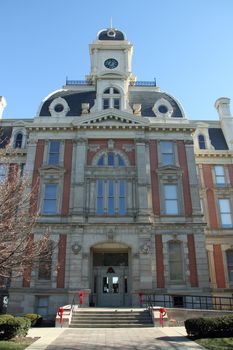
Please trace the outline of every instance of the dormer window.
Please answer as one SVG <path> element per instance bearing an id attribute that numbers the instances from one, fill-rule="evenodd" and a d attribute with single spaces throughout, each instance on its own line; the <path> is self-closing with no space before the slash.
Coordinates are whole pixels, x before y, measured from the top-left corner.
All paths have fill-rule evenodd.
<path id="1" fill-rule="evenodd" d="M 206 149 L 206 144 L 204 135 L 200 134 L 199 134 L 198 138 L 199 148 L 202 149 Z"/>
<path id="2" fill-rule="evenodd" d="M 113 88 L 112 87 L 104 90 L 103 95 L 103 109 L 113 108 L 118 109 L 120 109 L 120 98 L 121 96 L 119 91 L 117 90 L 119 89 Z"/>
<path id="3" fill-rule="evenodd" d="M 18 133 L 17 134 L 15 138 L 14 148 L 22 148 L 23 136 L 24 135 L 20 132 Z"/>

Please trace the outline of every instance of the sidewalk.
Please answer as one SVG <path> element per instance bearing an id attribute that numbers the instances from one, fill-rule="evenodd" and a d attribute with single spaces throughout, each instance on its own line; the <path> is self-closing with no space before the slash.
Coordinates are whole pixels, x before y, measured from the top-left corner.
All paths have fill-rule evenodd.
<path id="1" fill-rule="evenodd" d="M 172 350 L 176 349 L 183 350 L 200 350 L 204 348 L 186 338 L 186 332 L 184 327 L 169 327 L 157 328 L 75 328 L 34 328 L 30 329 L 28 336 L 33 337 L 42 337 L 27 348 L 27 350 L 100 350 L 105 349 L 112 350 L 132 350 Z"/>

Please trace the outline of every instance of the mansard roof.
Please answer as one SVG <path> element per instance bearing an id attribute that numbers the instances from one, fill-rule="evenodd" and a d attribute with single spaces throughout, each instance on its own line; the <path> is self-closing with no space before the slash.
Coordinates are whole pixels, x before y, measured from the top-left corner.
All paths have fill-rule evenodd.
<path id="1" fill-rule="evenodd" d="M 105 40 L 103 41 L 110 40 L 119 41 L 126 40 L 126 38 L 125 34 L 121 31 L 117 29 L 113 28 L 109 28 L 107 29 L 103 29 L 98 32 L 97 37 L 98 40 Z"/>
<path id="2" fill-rule="evenodd" d="M 82 103 L 89 103 L 90 110 L 93 106 L 96 98 L 96 91 L 90 91 L 79 91 L 62 89 L 50 95 L 45 99 L 40 108 L 38 116 L 44 117 L 51 116 L 49 109 L 49 107 L 52 101 L 59 97 L 61 97 L 65 99 L 70 109 L 66 116 L 81 116 L 82 112 Z M 175 100 L 168 94 L 164 92 L 158 91 L 134 90 L 134 87 L 130 87 L 129 92 L 129 104 L 132 109 L 134 104 L 141 104 L 141 113 L 142 117 L 157 117 L 153 111 L 153 106 L 159 99 L 163 99 L 169 102 L 173 109 L 171 117 L 176 118 L 184 118 L 184 116 L 181 108 Z"/>
<path id="3" fill-rule="evenodd" d="M 229 149 L 226 142 L 223 132 L 221 128 L 209 128 L 208 131 L 210 140 L 212 145 L 215 149 L 216 150 L 227 150 Z"/>

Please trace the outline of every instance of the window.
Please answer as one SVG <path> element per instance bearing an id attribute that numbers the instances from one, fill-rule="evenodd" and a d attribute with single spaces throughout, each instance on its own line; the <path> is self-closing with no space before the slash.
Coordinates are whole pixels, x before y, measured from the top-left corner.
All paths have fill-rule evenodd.
<path id="1" fill-rule="evenodd" d="M 0 183 L 2 183 L 6 180 L 7 170 L 7 166 L 4 164 L 0 164 Z"/>
<path id="2" fill-rule="evenodd" d="M 49 151 L 48 164 L 53 165 L 58 165 L 59 163 L 60 144 L 60 141 L 51 141 L 49 145 Z"/>
<path id="3" fill-rule="evenodd" d="M 215 177 L 215 181 L 217 186 L 224 186 L 225 184 L 225 179 L 224 166 L 217 165 L 215 166 L 214 167 Z"/>
<path id="4" fill-rule="evenodd" d="M 100 166 L 125 166 L 125 162 L 121 155 L 118 154 L 113 152 L 107 152 L 100 156 L 100 157 L 98 160 L 97 165 Z"/>
<path id="5" fill-rule="evenodd" d="M 227 250 L 226 252 L 227 268 L 228 272 L 228 276 L 229 282 L 233 282 L 233 250 Z"/>
<path id="6" fill-rule="evenodd" d="M 43 209 L 43 213 L 46 214 L 56 214 L 57 212 L 57 193 L 58 185 L 56 184 L 46 184 L 45 187 L 44 196 Z"/>
<path id="7" fill-rule="evenodd" d="M 97 182 L 97 191 L 96 214 L 99 215 L 126 215 L 126 184 L 124 180 L 115 180 L 111 179 L 107 180 L 99 179 Z"/>
<path id="8" fill-rule="evenodd" d="M 174 146 L 172 141 L 162 141 L 160 142 L 161 158 L 161 163 L 164 165 L 171 165 L 175 163 L 174 152 Z"/>
<path id="9" fill-rule="evenodd" d="M 198 138 L 199 148 L 202 149 L 206 149 L 206 144 L 204 135 L 200 134 L 199 133 Z"/>
<path id="10" fill-rule="evenodd" d="M 22 148 L 23 134 L 21 133 L 17 133 L 16 138 L 15 136 L 15 141 L 14 148 Z"/>
<path id="11" fill-rule="evenodd" d="M 45 250 L 40 254 L 39 258 L 38 275 L 38 279 L 41 280 L 49 280 L 51 279 L 52 263 L 52 242 L 50 241 L 47 246 Z"/>
<path id="12" fill-rule="evenodd" d="M 49 314 L 48 313 L 49 297 L 47 296 L 37 296 L 37 303 L 36 310 L 35 310 L 37 314 L 41 314 L 40 315 L 45 317 Z"/>
<path id="13" fill-rule="evenodd" d="M 221 226 L 224 228 L 232 227 L 232 221 L 231 212 L 230 203 L 229 199 L 219 199 L 218 202 L 219 206 L 220 218 L 221 222 Z"/>
<path id="14" fill-rule="evenodd" d="M 118 109 L 120 109 L 120 93 L 116 88 L 112 88 L 112 87 L 104 90 L 103 95 L 103 100 L 102 105 L 103 103 L 103 109 L 113 108 Z"/>
<path id="15" fill-rule="evenodd" d="M 179 209 L 178 211 L 178 206 L 177 189 L 177 185 L 167 184 L 165 186 L 164 184 L 164 189 L 165 213 L 167 215 L 178 215 Z"/>
<path id="16" fill-rule="evenodd" d="M 183 260 L 182 243 L 177 241 L 170 241 L 168 244 L 169 264 L 169 277 L 171 281 L 183 281 Z"/>

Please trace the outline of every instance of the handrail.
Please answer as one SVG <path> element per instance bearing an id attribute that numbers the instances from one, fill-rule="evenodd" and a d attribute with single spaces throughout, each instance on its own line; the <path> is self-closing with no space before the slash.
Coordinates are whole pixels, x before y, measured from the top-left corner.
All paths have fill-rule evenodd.
<path id="1" fill-rule="evenodd" d="M 233 311 L 233 297 L 218 297 L 210 295 L 189 295 L 175 294 L 171 295 L 169 294 L 165 294 L 161 295 L 153 293 L 142 293 L 142 304 L 148 307 L 161 306 L 173 308 L 201 309 L 216 310 Z"/>

